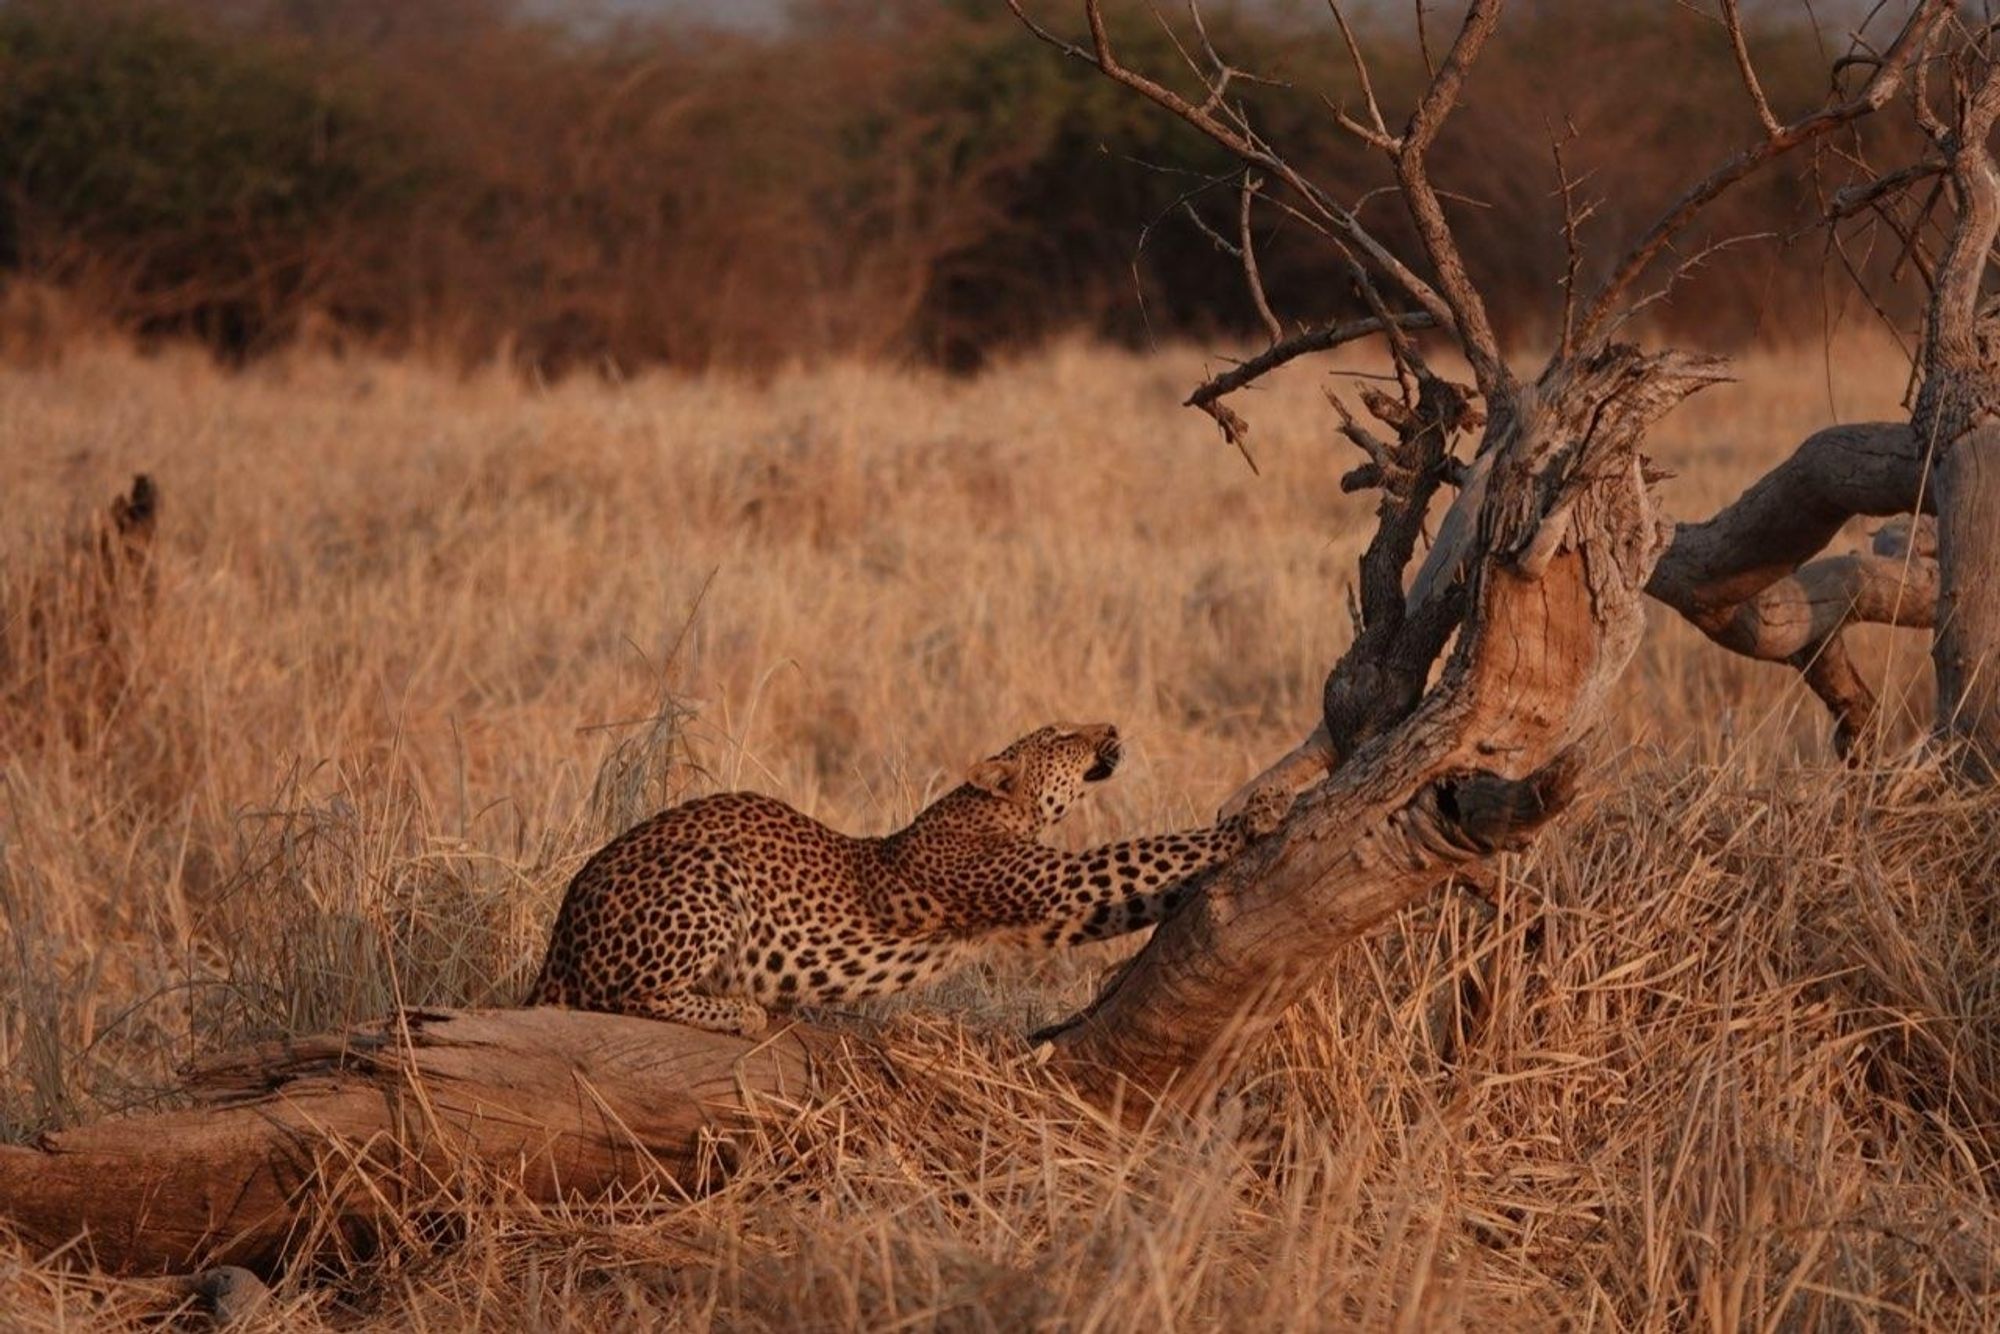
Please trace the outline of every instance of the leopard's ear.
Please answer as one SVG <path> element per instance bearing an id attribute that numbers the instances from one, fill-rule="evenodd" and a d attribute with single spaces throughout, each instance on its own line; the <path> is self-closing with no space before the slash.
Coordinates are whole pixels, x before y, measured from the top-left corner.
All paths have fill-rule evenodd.
<path id="1" fill-rule="evenodd" d="M 1017 798 L 1024 768 L 1018 759 L 988 758 L 972 766 L 965 779 L 970 785 L 992 795 L 1009 799 Z"/>

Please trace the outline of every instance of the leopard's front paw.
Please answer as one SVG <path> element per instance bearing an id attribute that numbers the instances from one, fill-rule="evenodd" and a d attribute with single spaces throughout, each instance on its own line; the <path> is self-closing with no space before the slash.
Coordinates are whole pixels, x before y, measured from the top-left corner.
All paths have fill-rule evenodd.
<path id="1" fill-rule="evenodd" d="M 769 1013 L 760 1005 L 747 1001 L 742 1003 L 737 1024 L 737 1032 L 742 1036 L 750 1038 L 761 1036 L 769 1028 Z"/>

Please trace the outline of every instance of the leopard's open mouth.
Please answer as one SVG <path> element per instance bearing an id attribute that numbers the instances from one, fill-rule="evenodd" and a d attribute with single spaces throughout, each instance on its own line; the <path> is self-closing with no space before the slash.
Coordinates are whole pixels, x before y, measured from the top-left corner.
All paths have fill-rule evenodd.
<path id="1" fill-rule="evenodd" d="M 1114 737 L 1099 745 L 1096 761 L 1083 775 L 1085 782 L 1101 782 L 1112 776 L 1120 760 L 1122 753 L 1119 741 Z"/>

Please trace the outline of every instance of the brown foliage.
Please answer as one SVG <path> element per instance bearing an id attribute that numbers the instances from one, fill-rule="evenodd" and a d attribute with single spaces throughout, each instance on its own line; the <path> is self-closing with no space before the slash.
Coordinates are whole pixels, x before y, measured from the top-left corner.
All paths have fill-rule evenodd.
<path id="1" fill-rule="evenodd" d="M 502 354 L 545 375 L 581 368 L 624 374 L 644 364 L 770 366 L 801 357 L 912 355 L 966 368 L 1001 350 L 1077 328 L 1125 340 L 1241 332 L 1360 315 L 1343 273 L 1299 226 L 1260 213 L 1255 244 L 1275 308 L 1257 311 L 1218 244 L 1237 234 L 1236 191 L 1216 153 L 1037 51 L 997 5 L 801 3 L 784 25 L 719 32 L 667 17 L 563 26 L 487 0 L 314 4 L 27 0 L 0 48 L 0 149 L 15 185 L 0 210 L 0 264 L 66 286 L 85 309 L 145 335 L 191 334 L 236 357 L 321 334 L 473 362 Z M 1565 274 L 1554 140 L 1591 215 L 1581 230 L 1585 284 L 1608 246 L 1756 121 L 1732 73 L 1726 35 L 1712 20 L 1666 2 L 1562 0 L 1528 8 L 1497 34 L 1467 101 L 1427 157 L 1471 269 L 1507 341 L 1553 337 Z M 1321 24 L 1254 9 L 1213 16 L 1208 36 L 1237 63 L 1281 76 L 1292 89 L 1246 88 L 1249 107 L 1310 175 L 1386 185 L 1389 174 L 1319 106 L 1355 97 L 1354 77 Z M 1656 321 L 1701 324 L 1707 345 L 1821 326 L 1821 248 L 1764 243 L 1720 251 Z M 1786 115 L 1821 98 L 1825 65 L 1803 9 L 1759 8 L 1749 35 L 1771 104 Z M 1715 211 L 1696 243 L 1748 233 L 1790 235 L 1813 217 L 1810 164 L 1773 173 Z M 1424 83 L 1413 35 L 1381 18 L 1365 32 L 1383 104 L 1402 108 Z M 1111 16 L 1136 64 L 1173 81 L 1182 59 L 1149 10 L 1126 4 Z M 1369 217 L 1391 248 L 1409 251 L 1408 224 L 1384 202 Z M 158 66 L 192 72 L 194 100 L 150 80 Z M 64 97 L 93 109 L 73 126 Z M 1177 12 L 1173 39 L 1193 41 Z"/>

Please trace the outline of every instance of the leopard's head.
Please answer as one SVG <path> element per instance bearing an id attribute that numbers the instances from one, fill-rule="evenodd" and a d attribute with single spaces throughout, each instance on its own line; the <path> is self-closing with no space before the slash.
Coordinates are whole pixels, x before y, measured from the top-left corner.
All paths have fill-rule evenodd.
<path id="1" fill-rule="evenodd" d="M 1037 833 L 1057 823 L 1090 786 L 1111 777 L 1123 754 L 1116 728 L 1109 724 L 1054 723 L 1014 741 L 997 754 L 972 766 L 966 785 L 1014 809 L 1027 832 Z"/>

